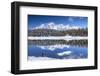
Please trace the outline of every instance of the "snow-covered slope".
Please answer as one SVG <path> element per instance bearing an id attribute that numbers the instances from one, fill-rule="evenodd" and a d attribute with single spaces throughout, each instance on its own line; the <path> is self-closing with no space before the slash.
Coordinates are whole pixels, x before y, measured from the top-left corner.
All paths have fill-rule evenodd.
<path id="1" fill-rule="evenodd" d="M 33 28 L 34 29 L 50 29 L 61 30 L 74 29 L 81 29 L 83 27 L 77 26 L 72 26 L 68 24 L 67 25 L 61 24 L 56 24 L 52 22 L 48 23 L 42 24 L 38 26 Z"/>

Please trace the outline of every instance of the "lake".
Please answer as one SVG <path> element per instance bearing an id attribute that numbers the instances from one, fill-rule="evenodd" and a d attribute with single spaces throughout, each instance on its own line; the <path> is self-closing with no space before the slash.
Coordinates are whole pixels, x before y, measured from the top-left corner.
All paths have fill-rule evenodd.
<path id="1" fill-rule="evenodd" d="M 28 59 L 31 60 L 35 60 L 33 59 L 38 60 L 42 59 L 43 60 L 48 59 L 46 60 L 51 59 L 83 59 L 88 57 L 88 48 L 84 46 L 85 47 L 79 46 L 65 45 L 66 44 L 61 45 L 57 44 L 59 45 L 50 45 L 44 46 L 40 45 L 42 46 L 39 45 L 39 46 L 32 44 L 28 44 Z"/>

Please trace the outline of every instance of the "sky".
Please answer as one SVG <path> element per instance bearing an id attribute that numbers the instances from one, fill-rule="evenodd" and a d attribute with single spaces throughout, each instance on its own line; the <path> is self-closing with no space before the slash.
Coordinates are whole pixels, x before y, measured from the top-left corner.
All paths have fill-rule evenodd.
<path id="1" fill-rule="evenodd" d="M 53 23 L 58 24 L 68 25 L 75 26 L 83 27 L 87 27 L 88 23 L 88 17 L 72 16 L 58 16 L 44 15 L 28 15 L 28 28 L 32 28 L 40 26 L 42 24 L 53 22 Z"/>

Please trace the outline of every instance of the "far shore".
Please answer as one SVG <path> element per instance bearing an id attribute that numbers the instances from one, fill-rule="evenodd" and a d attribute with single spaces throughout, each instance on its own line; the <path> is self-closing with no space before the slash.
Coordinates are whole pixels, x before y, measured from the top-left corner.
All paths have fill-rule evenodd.
<path id="1" fill-rule="evenodd" d="M 43 37 L 36 37 L 30 36 L 29 35 L 28 40 L 67 40 L 65 41 L 74 40 L 81 40 L 88 39 L 88 37 L 87 37 L 83 36 L 85 37 L 81 36 L 83 37 L 79 36 L 56 36 L 58 37 L 53 36 Z"/>

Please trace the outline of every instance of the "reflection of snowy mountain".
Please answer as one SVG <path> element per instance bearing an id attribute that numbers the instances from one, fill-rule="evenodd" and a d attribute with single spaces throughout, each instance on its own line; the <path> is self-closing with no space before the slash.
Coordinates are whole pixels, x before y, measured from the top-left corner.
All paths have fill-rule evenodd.
<path id="1" fill-rule="evenodd" d="M 33 60 L 46 60 L 61 59 L 81 59 L 79 58 L 83 59 L 81 58 L 87 58 L 88 57 L 87 53 L 88 55 L 87 48 L 85 47 L 77 47 L 66 45 L 54 45 L 50 46 L 52 45 L 48 46 L 39 46 L 29 45 L 28 48 L 29 52 L 28 53 L 28 60 L 32 61 Z"/>
<path id="2" fill-rule="evenodd" d="M 53 51 L 57 49 L 69 48 L 71 46 L 67 45 L 51 45 L 47 46 L 36 46 L 44 50 L 48 50 Z"/>
<path id="3" fill-rule="evenodd" d="M 57 24 L 56 24 L 52 22 L 49 23 L 43 24 L 41 24 L 41 25 L 34 28 L 35 29 L 50 29 L 61 30 L 74 29 L 81 29 L 83 27 L 77 26 L 72 26 L 68 24 L 69 25 Z"/>

